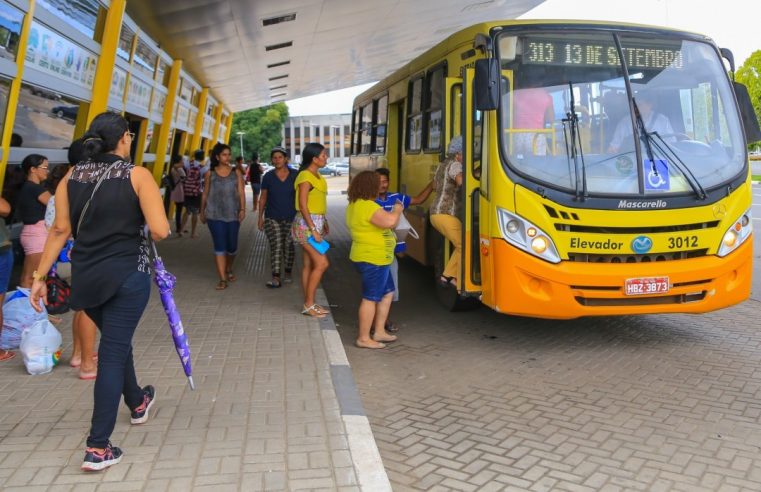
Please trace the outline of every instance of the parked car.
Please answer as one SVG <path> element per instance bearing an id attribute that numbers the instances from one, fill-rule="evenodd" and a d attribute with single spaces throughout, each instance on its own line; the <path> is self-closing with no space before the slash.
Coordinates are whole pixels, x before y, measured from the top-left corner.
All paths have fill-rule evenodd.
<path id="1" fill-rule="evenodd" d="M 330 164 L 329 164 L 324 167 L 319 169 L 319 173 L 322 175 L 333 176 L 337 176 L 339 175 L 337 170 Z"/>
<path id="2" fill-rule="evenodd" d="M 60 118 L 64 118 L 72 120 L 76 120 L 78 112 L 79 106 L 56 106 L 51 109 L 51 112 Z"/>
<path id="3" fill-rule="evenodd" d="M 53 91 L 44 88 L 38 87 L 32 87 L 30 92 L 34 95 L 41 96 L 49 99 L 56 100 L 60 100 L 61 95 Z"/>
<path id="4" fill-rule="evenodd" d="M 349 171 L 349 164 L 345 162 L 338 162 L 333 165 L 334 169 L 335 169 L 338 176 L 347 175 L 348 175 Z"/>

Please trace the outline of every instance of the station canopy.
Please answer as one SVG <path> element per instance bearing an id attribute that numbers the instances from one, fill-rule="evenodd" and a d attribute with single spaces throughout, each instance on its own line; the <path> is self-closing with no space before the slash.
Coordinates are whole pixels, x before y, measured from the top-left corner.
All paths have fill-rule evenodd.
<path id="1" fill-rule="evenodd" d="M 234 112 L 379 80 L 453 33 L 481 21 L 516 18 L 543 2 L 542 0 L 154 0 L 129 0 L 127 4 L 128 15 L 174 58 L 183 60 L 183 68 L 205 87 L 210 87 L 218 98 Z"/>

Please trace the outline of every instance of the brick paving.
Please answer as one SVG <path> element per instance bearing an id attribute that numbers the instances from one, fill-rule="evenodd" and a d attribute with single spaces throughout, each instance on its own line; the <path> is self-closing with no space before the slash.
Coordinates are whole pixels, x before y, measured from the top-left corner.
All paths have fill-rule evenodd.
<path id="1" fill-rule="evenodd" d="M 249 216 L 241 229 L 241 253 L 237 265 L 238 281 L 222 292 L 214 290 L 216 281 L 208 231 L 203 227 L 200 239 L 172 238 L 159 244 L 168 269 L 179 277 L 176 298 L 191 344 L 196 391 L 189 390 L 172 342 L 156 289 L 134 338 L 134 354 L 139 381 L 157 387 L 157 401 L 147 424 L 130 427 L 127 409 L 122 407 L 112 440 L 126 452 L 121 463 L 102 473 L 86 474 L 79 470 L 92 406 L 92 382 L 79 381 L 76 370 L 67 366 L 71 339 L 69 314 L 59 328 L 64 337 L 64 360 L 50 375 L 27 376 L 20 355 L 0 368 L 0 491 L 175 491 L 388 490 L 388 482 L 356 393 L 352 395 L 353 381 L 332 321 L 319 323 L 300 314 L 301 290 L 298 283 L 271 290 L 264 287 L 269 271 L 264 235 L 254 230 L 254 220 Z M 333 372 L 345 374 L 339 385 L 334 384 Z"/>
<path id="2" fill-rule="evenodd" d="M 381 352 L 355 349 L 359 278 L 346 260 L 349 234 L 341 224 L 345 199 L 331 200 L 332 266 L 323 283 L 334 307 L 333 314 L 394 491 L 475 491 L 508 490 L 621 491 L 625 490 L 728 491 L 761 491 L 761 329 L 759 296 L 738 306 L 711 314 L 592 318 L 569 321 L 548 321 L 504 316 L 485 309 L 460 313 L 443 312 L 431 291 L 431 271 L 410 261 L 400 261 L 401 301 L 392 307 L 392 317 L 401 327 L 399 341 Z"/>

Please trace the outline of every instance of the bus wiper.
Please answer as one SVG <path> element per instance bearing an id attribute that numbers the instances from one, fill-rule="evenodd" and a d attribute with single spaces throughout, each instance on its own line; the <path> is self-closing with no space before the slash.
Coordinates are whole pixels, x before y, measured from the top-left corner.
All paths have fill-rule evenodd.
<path id="1" fill-rule="evenodd" d="M 566 113 L 566 118 L 562 119 L 564 136 L 566 147 L 566 155 L 568 160 L 569 172 L 571 165 L 571 159 L 573 159 L 575 182 L 575 194 L 577 199 L 588 197 L 586 169 L 579 130 L 579 125 L 578 116 L 575 111 L 575 99 L 572 82 L 568 82 L 570 93 L 570 111 Z M 569 123 L 570 131 L 570 141 L 566 131 L 566 123 Z"/>
<path id="2" fill-rule="evenodd" d="M 657 168 L 653 150 L 653 146 L 664 156 L 672 158 L 675 165 L 685 177 L 698 198 L 702 200 L 706 198 L 706 193 L 697 179 L 691 171 L 679 157 L 671 146 L 656 132 L 648 132 L 646 128 L 635 98 L 632 98 L 632 105 L 634 109 L 634 113 L 637 124 L 637 128 L 640 139 L 644 141 L 647 157 L 650 161 L 651 167 L 651 171 L 656 178 L 660 173 Z M 653 136 L 657 137 L 657 142 Z"/>
<path id="3" fill-rule="evenodd" d="M 689 168 L 681 159 L 675 151 L 672 146 L 667 143 L 659 133 L 654 131 L 650 133 L 646 133 L 646 137 L 648 140 L 653 139 L 653 134 L 657 139 L 657 141 L 653 140 L 653 143 L 658 151 L 666 157 L 671 157 L 675 165 L 686 179 L 699 199 L 704 200 L 707 196 L 706 192 L 694 174 Z"/>
<path id="4" fill-rule="evenodd" d="M 640 140 L 644 140 L 647 156 L 651 164 L 651 171 L 657 178 L 658 174 L 658 170 L 655 161 L 651 143 L 651 137 L 646 130 L 645 125 L 636 101 L 636 98 L 632 97 L 632 105 L 634 110 L 634 114 L 637 126 L 637 132 Z"/>

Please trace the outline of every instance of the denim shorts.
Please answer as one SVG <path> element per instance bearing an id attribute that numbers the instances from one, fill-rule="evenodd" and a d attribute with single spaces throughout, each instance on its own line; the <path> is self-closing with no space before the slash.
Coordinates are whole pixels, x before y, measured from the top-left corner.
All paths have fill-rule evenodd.
<path id="1" fill-rule="evenodd" d="M 395 287 L 393 279 L 391 275 L 390 265 L 379 266 L 365 262 L 353 262 L 356 269 L 361 274 L 362 282 L 362 298 L 375 302 L 380 302 L 384 296 L 395 291 Z"/>
<path id="2" fill-rule="evenodd" d="M 237 253 L 240 221 L 233 221 L 207 220 L 207 224 L 211 234 L 215 256 L 234 255 Z"/>
<path id="3" fill-rule="evenodd" d="M 6 294 L 11 274 L 13 268 L 14 258 L 12 247 L 8 246 L 5 250 L 0 251 L 0 294 Z"/>

